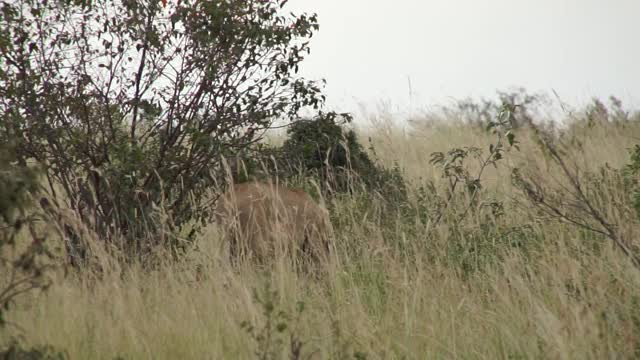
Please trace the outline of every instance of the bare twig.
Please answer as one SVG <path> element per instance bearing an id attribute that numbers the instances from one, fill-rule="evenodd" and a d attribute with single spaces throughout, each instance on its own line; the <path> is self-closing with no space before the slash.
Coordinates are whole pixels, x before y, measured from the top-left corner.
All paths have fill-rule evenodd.
<path id="1" fill-rule="evenodd" d="M 590 218 L 600 226 L 598 227 L 591 225 L 587 222 L 579 220 L 564 211 L 555 203 L 546 199 L 541 189 L 530 180 L 522 179 L 518 173 L 514 173 L 519 179 L 520 185 L 525 194 L 532 202 L 546 213 L 573 225 L 604 236 L 613 241 L 616 246 L 630 259 L 636 268 L 640 269 L 640 257 L 632 251 L 616 228 L 596 207 L 586 194 L 583 186 L 577 174 L 572 172 L 554 144 L 542 135 L 539 135 L 539 139 L 552 158 L 560 167 L 564 176 L 568 179 L 572 191 L 567 191 L 573 196 L 577 202 L 576 206 Z"/>

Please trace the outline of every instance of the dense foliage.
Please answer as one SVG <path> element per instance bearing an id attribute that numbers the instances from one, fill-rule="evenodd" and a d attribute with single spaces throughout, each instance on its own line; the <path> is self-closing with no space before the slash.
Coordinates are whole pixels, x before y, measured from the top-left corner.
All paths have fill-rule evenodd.
<path id="1" fill-rule="evenodd" d="M 283 9 L 287 1 L 234 0 L 230 1 L 212 1 L 188 0 L 168 3 L 165 8 L 160 1 L 100 0 L 89 2 L 60 2 L 44 0 L 2 1 L 0 10 L 0 142 L 14 141 L 18 161 L 23 165 L 32 158 L 44 165 L 48 179 L 48 196 L 54 200 L 67 200 L 88 227 L 103 239 L 123 238 L 128 240 L 115 242 L 124 251 L 136 253 L 165 241 L 178 246 L 175 229 L 195 220 L 208 220 L 212 204 L 204 202 L 203 194 L 220 178 L 220 157 L 237 151 L 255 142 L 277 117 L 294 115 L 303 106 L 320 107 L 324 99 L 318 84 L 296 75 L 300 63 L 309 51 L 308 40 L 319 27 L 315 16 L 286 14 Z"/>

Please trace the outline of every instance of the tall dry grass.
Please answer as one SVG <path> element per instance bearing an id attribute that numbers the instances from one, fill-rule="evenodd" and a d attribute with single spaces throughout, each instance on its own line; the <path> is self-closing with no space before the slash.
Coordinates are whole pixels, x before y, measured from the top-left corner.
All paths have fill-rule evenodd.
<path id="1" fill-rule="evenodd" d="M 71 359 L 217 359 L 248 359 L 271 353 L 276 358 L 294 358 L 300 342 L 302 358 L 433 359 L 465 358 L 482 359 L 591 359 L 640 357 L 640 271 L 605 238 L 543 216 L 528 206 L 510 180 L 509 168 L 517 166 L 538 175 L 546 186 L 561 186 L 567 183 L 536 142 L 533 130 L 524 128 L 516 133 L 521 150 L 508 153 L 503 166 L 486 172 L 484 196 L 505 202 L 505 214 L 497 220 L 473 214 L 456 229 L 447 220 L 431 227 L 410 214 L 385 214 L 384 200 L 356 195 L 335 200 L 332 206 L 339 260 L 331 275 L 318 279 L 297 274 L 282 260 L 269 271 L 259 271 L 247 265 L 236 270 L 230 268 L 221 249 L 217 226 L 212 223 L 183 263 L 168 262 L 151 272 L 135 265 L 96 281 L 72 275 L 60 280 L 48 292 L 23 299 L 18 310 L 11 313 L 11 321 L 21 327 L 28 344 L 50 344 L 67 351 Z M 405 131 L 381 116 L 366 130 L 360 130 L 364 139 L 370 135 L 380 160 L 390 166 L 396 163 L 406 172 L 411 202 L 419 201 L 418 187 L 430 181 L 443 194 L 446 182 L 429 162 L 430 153 L 467 145 L 487 149 L 494 137 L 475 127 L 454 123 L 432 123 Z M 618 169 L 629 161 L 628 150 L 640 137 L 640 124 L 614 125 L 604 123 L 589 127 L 578 124 L 566 135 L 566 156 L 586 171 L 596 171 L 606 164 Z M 611 199 L 628 199 L 623 188 L 611 185 L 605 193 L 595 194 L 607 215 L 616 216 Z M 267 284 L 274 293 L 261 303 L 254 298 L 254 290 L 261 294 Z M 625 234 L 638 235 L 637 223 L 623 223 Z M 272 332 L 259 332 L 268 321 L 275 321 Z M 247 323 L 264 338 L 256 340 L 247 330 Z"/>

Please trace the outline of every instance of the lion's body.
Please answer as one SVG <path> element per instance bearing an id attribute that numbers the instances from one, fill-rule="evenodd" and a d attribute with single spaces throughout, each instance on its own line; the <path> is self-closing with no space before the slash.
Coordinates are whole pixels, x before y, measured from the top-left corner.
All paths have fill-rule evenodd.
<path id="1" fill-rule="evenodd" d="M 330 238 L 333 231 L 326 209 L 322 208 L 304 191 L 286 188 L 276 184 L 253 181 L 235 185 L 222 196 L 217 207 L 216 214 L 217 221 L 223 226 L 230 249 L 230 253 L 233 260 L 240 258 L 251 258 L 260 262 L 274 258 L 279 254 L 302 255 L 307 261 L 310 257 L 314 260 L 326 258 L 330 249 Z"/>

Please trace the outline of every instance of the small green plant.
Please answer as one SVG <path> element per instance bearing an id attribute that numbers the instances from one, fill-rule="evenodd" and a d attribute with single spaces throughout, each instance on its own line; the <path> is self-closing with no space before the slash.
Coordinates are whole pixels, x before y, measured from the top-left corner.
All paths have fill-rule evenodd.
<path id="1" fill-rule="evenodd" d="M 495 137 L 495 141 L 490 144 L 486 152 L 479 148 L 470 146 L 450 149 L 446 152 L 435 152 L 431 154 L 431 163 L 439 168 L 447 182 L 447 187 L 444 196 L 438 195 L 432 183 L 422 184 L 418 189 L 418 199 L 417 208 L 419 219 L 430 229 L 435 229 L 441 222 L 446 222 L 449 235 L 448 241 L 442 245 L 448 260 L 462 271 L 462 275 L 468 275 L 486 265 L 493 264 L 502 257 L 503 250 L 522 247 L 523 243 L 517 235 L 526 232 L 526 226 L 506 226 L 499 221 L 505 215 L 505 205 L 503 201 L 483 192 L 483 182 L 488 166 L 498 167 L 508 151 L 519 148 L 514 131 L 514 124 L 518 121 L 516 117 L 518 105 L 508 102 L 504 102 L 495 120 L 487 120 L 486 131 L 490 131 Z M 470 161 L 476 161 L 479 165 L 476 171 L 470 171 Z M 427 230 L 427 236 L 433 235 Z"/>
<path id="2" fill-rule="evenodd" d="M 448 181 L 447 198 L 432 224 L 439 223 L 445 213 L 454 201 L 460 189 L 464 189 L 468 196 L 467 204 L 462 211 L 458 213 L 451 219 L 457 223 L 463 220 L 472 209 L 477 208 L 477 198 L 482 189 L 482 178 L 487 166 L 497 167 L 498 162 L 503 159 L 505 152 L 512 147 L 518 149 L 518 145 L 513 128 L 517 106 L 506 102 L 500 111 L 497 120 L 488 122 L 487 129 L 496 135 L 496 142 L 489 145 L 488 154 L 484 155 L 481 149 L 474 147 L 455 148 L 445 152 L 435 152 L 431 154 L 431 163 L 441 168 L 443 175 Z M 469 172 L 466 161 L 470 158 L 476 159 L 481 164 L 477 173 L 473 175 Z M 495 214 L 499 214 L 504 205 L 498 202 L 484 204 Z"/>
<path id="3" fill-rule="evenodd" d="M 262 307 L 263 325 L 255 325 L 248 321 L 241 322 L 241 326 L 249 335 L 256 345 L 255 355 L 257 359 L 263 360 L 276 359 L 280 359 L 283 355 L 288 353 L 287 357 L 293 360 L 303 359 L 303 347 L 305 344 L 301 338 L 299 325 L 305 308 L 304 302 L 297 302 L 295 315 L 293 316 L 277 307 L 278 293 L 272 290 L 267 282 L 262 292 L 254 291 L 254 301 Z"/>
<path id="4" fill-rule="evenodd" d="M 248 321 L 242 321 L 241 326 L 251 338 L 256 347 L 254 354 L 260 360 L 280 359 L 284 357 L 294 360 L 307 359 L 311 358 L 317 353 L 319 349 L 310 349 L 309 341 L 303 341 L 300 327 L 305 309 L 305 302 L 297 301 L 295 311 L 293 315 L 277 307 L 278 297 L 277 291 L 271 289 L 269 282 L 267 282 L 261 292 L 254 289 L 254 301 L 262 308 L 262 318 L 259 324 Z M 367 353 L 353 348 L 351 338 L 344 338 L 339 321 L 333 321 L 333 339 L 335 346 L 330 358 L 363 360 L 367 359 Z"/>
<path id="5" fill-rule="evenodd" d="M 333 340 L 335 344 L 333 353 L 331 357 L 335 359 L 343 359 L 366 360 L 368 357 L 367 352 L 359 350 L 354 350 L 352 338 L 346 337 L 342 331 L 340 322 L 335 319 L 332 323 L 332 330 Z"/>

